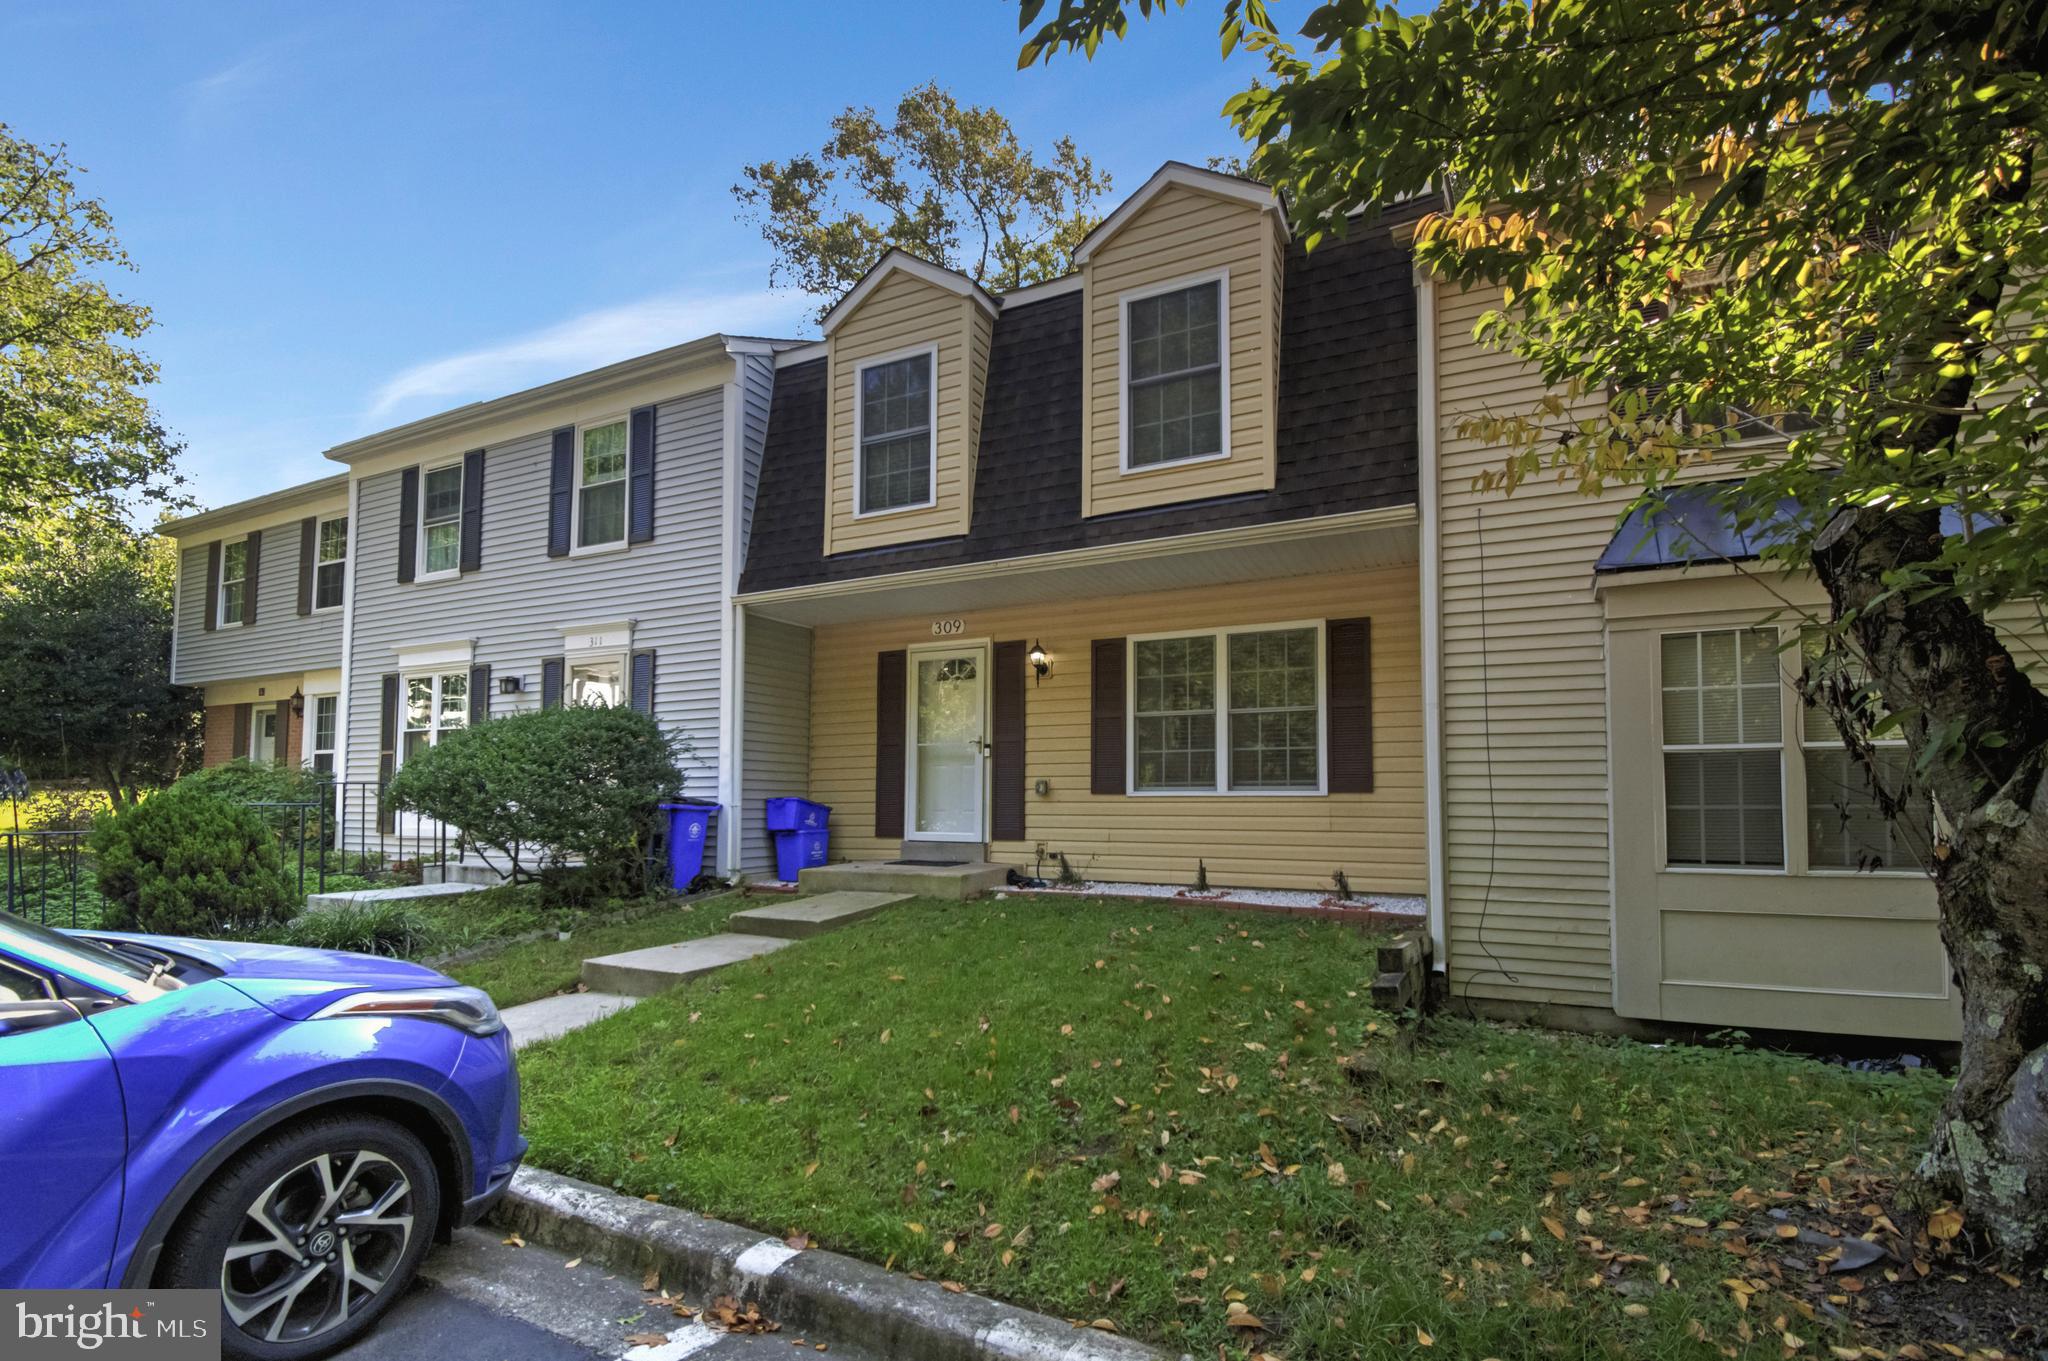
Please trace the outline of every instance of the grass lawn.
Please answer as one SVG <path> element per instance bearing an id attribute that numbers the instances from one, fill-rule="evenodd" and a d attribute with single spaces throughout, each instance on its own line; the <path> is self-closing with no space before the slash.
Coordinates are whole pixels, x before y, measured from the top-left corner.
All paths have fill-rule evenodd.
<path id="1" fill-rule="evenodd" d="M 764 900 L 733 894 L 682 905 L 619 924 L 584 926 L 574 931 L 569 940 L 546 939 L 512 945 L 485 957 L 449 967 L 446 971 L 460 981 L 484 989 L 501 1008 L 530 1001 L 574 987 L 578 981 L 582 959 L 718 933 L 732 912 Z M 451 912 L 486 895 L 476 894 L 448 900 Z"/>
<path id="2" fill-rule="evenodd" d="M 1802 1225 L 1864 1233 L 1867 1206 L 1914 1157 L 1944 1088 L 1938 1078 L 1864 1076 L 1814 1062 L 1738 1050 L 1661 1048 L 1439 1019 L 1413 1044 L 1368 1005 L 1372 941 L 1342 926 L 1209 914 L 1144 903 L 1011 901 L 900 904 L 868 923 L 710 976 L 522 1056 L 527 1130 L 538 1165 L 931 1276 L 1196 1352 L 1287 1356 L 1617 1357 L 1825 1355 L 1913 1309 L 1875 1267 L 1857 1277 L 1817 1275 L 1818 1247 L 1784 1237 Z"/>

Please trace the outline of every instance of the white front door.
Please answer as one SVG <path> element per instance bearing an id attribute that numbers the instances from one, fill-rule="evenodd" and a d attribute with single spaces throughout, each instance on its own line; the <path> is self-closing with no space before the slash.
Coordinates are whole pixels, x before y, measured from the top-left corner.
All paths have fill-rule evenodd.
<path id="1" fill-rule="evenodd" d="M 253 715 L 251 760 L 260 763 L 274 762 L 277 758 L 277 712 L 274 704 L 257 708 Z"/>
<path id="2" fill-rule="evenodd" d="M 984 823 L 988 650 L 986 644 L 965 644 L 909 652 L 910 677 L 906 782 L 909 808 L 909 840 L 982 842 Z"/>

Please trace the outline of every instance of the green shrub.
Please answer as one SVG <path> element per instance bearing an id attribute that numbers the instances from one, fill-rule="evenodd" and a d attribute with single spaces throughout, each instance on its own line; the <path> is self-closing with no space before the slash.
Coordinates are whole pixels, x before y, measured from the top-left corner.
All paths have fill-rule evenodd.
<path id="1" fill-rule="evenodd" d="M 304 811 L 303 823 L 308 846 L 317 844 L 322 823 L 317 810 L 325 798 L 327 778 L 290 762 L 259 762 L 239 758 L 217 766 L 203 768 L 181 778 L 174 787 L 203 793 L 237 804 L 281 804 L 314 805 Z M 296 848 L 300 834 L 301 810 L 292 806 L 255 809 L 277 835 Z"/>
<path id="2" fill-rule="evenodd" d="M 124 811 L 100 816 L 89 841 L 97 862 L 98 888 L 107 900 L 102 925 L 110 929 L 189 935 L 244 934 L 284 922 L 298 906 L 293 881 L 284 871 L 275 839 L 256 812 L 180 783 Z"/>
<path id="3" fill-rule="evenodd" d="M 411 755 L 388 786 L 392 806 L 419 813 L 459 829 L 472 842 L 499 853 L 512 867 L 514 880 L 532 879 L 536 868 L 558 867 L 569 857 L 584 859 L 597 879 L 636 893 L 646 886 L 645 855 L 654 831 L 658 801 L 675 795 L 683 778 L 676 762 L 688 749 L 644 714 L 625 708 L 571 706 L 516 714 L 443 735 L 436 745 Z"/>
<path id="4" fill-rule="evenodd" d="M 421 912 L 401 903 L 387 902 L 344 906 L 307 912 L 292 920 L 284 932 L 287 943 L 298 946 L 409 958 L 425 953 L 435 940 L 434 924 Z"/>

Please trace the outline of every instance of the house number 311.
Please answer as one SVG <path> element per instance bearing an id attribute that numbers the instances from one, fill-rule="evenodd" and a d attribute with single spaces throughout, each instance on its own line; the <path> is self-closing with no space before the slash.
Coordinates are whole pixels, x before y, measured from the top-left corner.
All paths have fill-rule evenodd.
<path id="1" fill-rule="evenodd" d="M 960 634 L 964 631 L 964 620 L 960 618 L 934 620 L 931 625 L 931 635 L 937 637 L 953 636 Z"/>

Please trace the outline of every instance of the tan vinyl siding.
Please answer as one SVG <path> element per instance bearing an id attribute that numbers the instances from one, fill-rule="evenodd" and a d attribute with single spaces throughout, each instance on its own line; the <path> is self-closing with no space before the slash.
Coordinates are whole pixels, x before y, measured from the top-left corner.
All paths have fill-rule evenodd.
<path id="1" fill-rule="evenodd" d="M 1324 889 L 1341 866 L 1357 890 L 1411 894 L 1424 892 L 1424 830 L 1417 574 L 1412 565 L 1376 571 L 1321 574 L 1178 591 L 960 612 L 935 587 L 930 615 L 817 628 L 813 652 L 811 795 L 831 806 L 834 858 L 894 857 L 900 844 L 873 836 L 876 656 L 879 651 L 931 643 L 933 617 L 962 618 L 962 639 L 1041 641 L 1052 657 L 1052 673 L 1039 685 L 1026 684 L 1026 779 L 1050 781 L 1051 794 L 1025 793 L 1027 839 L 993 844 L 993 859 L 1030 869 L 1037 845 L 1067 853 L 1079 873 L 1100 879 L 1188 884 L 1202 859 L 1215 885 Z M 1334 795 L 1135 797 L 1090 794 L 1090 642 L 1097 638 L 1356 616 L 1371 617 L 1375 793 Z"/>
<path id="2" fill-rule="evenodd" d="M 1092 516 L 1195 499 L 1272 489 L 1274 483 L 1281 279 L 1285 247 L 1274 215 L 1258 207 L 1175 185 L 1161 192 L 1098 248 L 1083 270 L 1086 294 L 1085 369 L 1088 386 L 1083 513 Z M 1122 473 L 1122 294 L 1227 269 L 1228 273 L 1228 459 Z"/>
<path id="3" fill-rule="evenodd" d="M 834 330 L 829 340 L 831 380 L 830 469 L 824 551 L 829 554 L 965 533 L 971 509 L 971 421 L 978 416 L 978 398 L 970 402 L 969 358 L 972 313 L 980 310 L 976 302 L 901 271 L 883 280 Z M 933 506 L 863 517 L 856 516 L 855 375 L 862 360 L 935 345 L 936 425 L 934 429 Z"/>
<path id="4" fill-rule="evenodd" d="M 743 712 L 742 805 L 739 814 L 741 871 L 758 876 L 772 877 L 774 858 L 769 836 L 764 829 L 764 800 L 773 797 L 806 795 L 809 784 L 810 750 L 811 630 L 759 616 L 749 616 L 746 626 Z"/>
<path id="5" fill-rule="evenodd" d="M 1531 410 L 1545 389 L 1522 360 L 1477 346 L 1472 327 L 1499 294 L 1442 289 L 1438 294 L 1439 467 L 1445 844 L 1449 967 L 1454 995 L 1607 1007 L 1612 989 L 1605 658 L 1602 611 L 1594 595 L 1592 569 L 1628 496 L 1588 499 L 1570 485 L 1534 479 L 1510 497 L 1472 487 L 1476 474 L 1501 465 L 1503 450 L 1461 437 L 1456 428 L 1465 417 Z"/>

